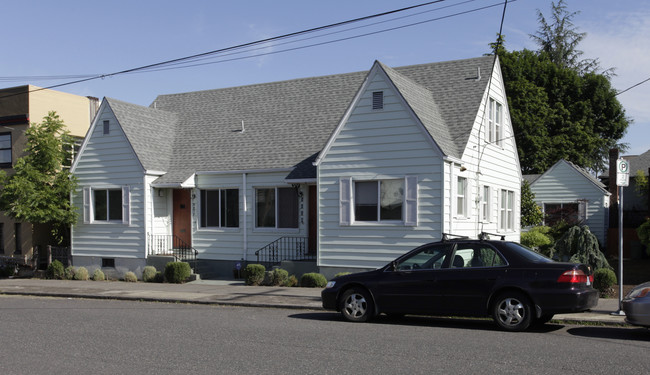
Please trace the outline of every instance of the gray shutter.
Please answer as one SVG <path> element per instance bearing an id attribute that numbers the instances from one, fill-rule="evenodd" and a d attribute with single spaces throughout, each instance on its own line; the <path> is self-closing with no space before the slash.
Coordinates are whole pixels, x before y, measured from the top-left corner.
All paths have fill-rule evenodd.
<path id="1" fill-rule="evenodd" d="M 405 213 L 404 224 L 407 226 L 417 226 L 418 222 L 418 180 L 417 176 L 405 176 Z"/>
<path id="2" fill-rule="evenodd" d="M 129 186 L 122 186 L 122 223 L 128 225 L 132 224 L 131 223 L 130 212 L 130 190 Z"/>
<path id="3" fill-rule="evenodd" d="M 84 187 L 82 192 L 83 208 L 83 223 L 85 224 L 89 224 L 92 220 L 92 206 L 91 191 L 90 187 Z"/>
<path id="4" fill-rule="evenodd" d="M 348 226 L 351 224 L 352 212 L 352 177 L 340 177 L 340 226 Z"/>

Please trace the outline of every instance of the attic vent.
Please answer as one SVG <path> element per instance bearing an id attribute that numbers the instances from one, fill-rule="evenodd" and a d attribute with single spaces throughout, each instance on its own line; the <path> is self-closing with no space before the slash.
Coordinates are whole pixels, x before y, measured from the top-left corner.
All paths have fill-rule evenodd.
<path id="1" fill-rule="evenodd" d="M 107 135 L 108 134 L 110 133 L 110 124 L 109 120 L 104 120 L 103 123 L 103 134 Z"/>
<path id="2" fill-rule="evenodd" d="M 376 91 L 372 93 L 372 109 L 375 110 L 379 109 L 383 109 L 384 105 L 383 101 L 384 97 L 383 95 L 383 91 Z"/>

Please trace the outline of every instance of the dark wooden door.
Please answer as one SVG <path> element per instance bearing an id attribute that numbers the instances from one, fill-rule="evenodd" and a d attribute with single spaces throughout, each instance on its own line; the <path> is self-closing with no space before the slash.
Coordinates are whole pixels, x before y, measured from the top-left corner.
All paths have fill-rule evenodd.
<path id="1" fill-rule="evenodd" d="M 189 246 L 191 246 L 191 192 L 187 189 L 177 189 L 173 191 L 173 234 L 182 240 Z"/>
<path id="2" fill-rule="evenodd" d="M 312 255 L 316 255 L 317 243 L 317 230 L 318 226 L 317 209 L 317 189 L 315 185 L 309 185 L 309 189 L 308 194 L 309 194 L 308 209 L 308 220 L 309 224 L 308 231 L 308 254 Z"/>

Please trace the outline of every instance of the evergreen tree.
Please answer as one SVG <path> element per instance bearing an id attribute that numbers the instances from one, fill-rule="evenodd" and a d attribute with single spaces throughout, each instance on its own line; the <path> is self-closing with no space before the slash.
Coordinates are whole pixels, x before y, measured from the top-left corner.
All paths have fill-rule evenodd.
<path id="1" fill-rule="evenodd" d="M 528 182 L 529 181 L 524 180 L 521 189 L 521 226 L 523 227 L 540 225 L 543 220 L 543 214 L 539 206 L 534 202 L 535 195 L 532 191 Z"/>

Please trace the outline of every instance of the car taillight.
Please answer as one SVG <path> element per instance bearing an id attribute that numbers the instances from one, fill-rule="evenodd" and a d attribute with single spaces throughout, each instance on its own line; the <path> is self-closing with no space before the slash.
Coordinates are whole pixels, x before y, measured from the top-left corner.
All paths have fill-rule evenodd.
<path id="1" fill-rule="evenodd" d="M 582 270 L 570 270 L 565 272 L 558 278 L 557 283 L 587 283 L 588 281 L 593 282 L 593 276 L 589 276 L 585 274 Z"/>
<path id="2" fill-rule="evenodd" d="M 644 297 L 649 294 L 650 294 L 650 288 L 642 288 L 644 289 L 639 289 L 632 292 L 628 294 L 627 298 L 639 298 Z"/>

